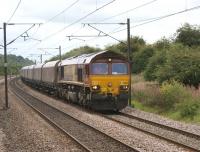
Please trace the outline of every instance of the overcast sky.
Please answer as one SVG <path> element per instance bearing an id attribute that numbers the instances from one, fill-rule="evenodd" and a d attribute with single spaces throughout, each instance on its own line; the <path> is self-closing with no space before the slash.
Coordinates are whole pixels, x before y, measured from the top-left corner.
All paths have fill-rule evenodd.
<path id="1" fill-rule="evenodd" d="M 49 49 L 52 48 L 57 48 L 61 45 L 63 53 L 70 51 L 71 49 L 86 45 L 103 48 L 107 45 L 115 44 L 117 41 L 109 37 L 101 37 L 97 38 L 85 37 L 78 38 L 72 37 L 70 41 L 66 36 L 75 35 L 73 36 L 99 35 L 98 31 L 86 25 L 85 26 L 81 23 L 125 23 L 129 17 L 130 18 L 131 26 L 131 35 L 143 37 L 146 42 L 151 44 L 164 36 L 168 38 L 173 36 L 177 29 L 187 22 L 193 25 L 200 25 L 200 9 L 195 10 L 173 16 L 154 22 L 140 26 L 136 26 L 147 21 L 150 19 L 189 9 L 193 7 L 200 6 L 200 0 L 20 0 L 0 0 L 0 27 L 3 28 L 3 22 L 16 23 L 43 23 L 39 26 L 38 24 L 32 25 L 7 25 L 7 41 L 8 43 L 24 32 L 32 26 L 33 26 L 24 36 L 29 36 L 26 41 L 21 37 L 8 46 L 8 53 L 19 55 L 21 55 L 30 59 L 40 61 L 39 54 L 47 54 L 43 56 L 43 60 L 47 59 L 59 53 L 57 49 Z M 126 25 L 112 24 L 92 24 L 90 25 L 120 40 L 125 40 L 127 37 Z M 0 28 L 0 45 L 3 45 L 3 30 Z M 14 15 L 12 15 L 18 4 L 19 6 Z M 42 50 L 38 48 L 50 48 Z M 3 50 L 1 48 L 0 53 L 3 54 Z"/>

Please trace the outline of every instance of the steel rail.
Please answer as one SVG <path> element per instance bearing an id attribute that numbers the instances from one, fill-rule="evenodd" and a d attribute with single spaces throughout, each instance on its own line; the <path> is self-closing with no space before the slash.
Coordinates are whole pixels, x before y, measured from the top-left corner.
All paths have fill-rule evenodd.
<path id="1" fill-rule="evenodd" d="M 128 123 L 123 121 L 116 118 L 113 118 L 112 115 L 104 115 L 106 114 L 102 115 L 104 117 L 111 120 L 124 125 L 128 127 L 133 128 L 135 129 L 151 135 L 162 139 L 180 146 L 187 148 L 191 150 L 200 151 L 200 146 L 198 145 L 197 144 L 195 148 L 194 145 L 185 144 L 185 143 L 178 141 L 175 139 L 167 137 L 168 136 L 163 136 L 162 133 L 158 133 L 154 131 L 154 132 L 149 130 L 148 128 L 146 129 L 133 124 Z M 142 118 L 131 115 L 125 113 L 119 112 L 116 116 L 122 116 L 128 118 L 132 119 L 139 121 L 146 124 L 151 125 L 155 127 L 157 127 L 161 129 L 166 129 L 164 130 L 173 132 L 178 133 L 187 137 L 188 136 L 195 139 L 200 141 L 200 136 L 189 132 L 184 131 L 180 129 L 175 128 L 161 124 Z"/>
<path id="2" fill-rule="evenodd" d="M 64 129 L 58 125 L 58 124 L 54 122 L 41 112 L 29 103 L 28 103 L 26 98 L 25 100 L 25 98 L 21 96 L 19 92 L 17 94 L 16 90 L 19 89 L 15 87 L 17 86 L 13 86 L 16 84 L 11 84 L 14 82 L 10 82 L 11 88 L 12 86 L 11 90 L 12 89 L 11 91 L 21 100 L 26 104 L 29 106 L 44 119 L 54 127 L 58 130 L 62 132 L 72 139 L 73 140 L 85 150 L 89 152 L 91 152 L 93 151 L 88 148 L 73 136 Z"/>
<path id="3" fill-rule="evenodd" d="M 79 122 L 80 123 L 85 125 L 86 126 L 99 134 L 103 135 L 107 138 L 118 143 L 120 145 L 125 147 L 129 151 L 133 151 L 138 152 L 140 151 L 131 146 L 126 144 L 119 140 L 114 138 L 107 134 L 89 125 L 66 113 L 48 104 L 47 104 L 33 96 L 25 92 L 20 88 L 16 86 L 16 79 L 14 85 L 12 85 L 13 89 L 13 92 L 22 100 L 28 105 L 31 107 L 44 118 L 49 122 L 54 125 L 55 125 L 56 128 L 60 129 L 60 130 L 68 135 L 79 144 L 87 151 L 93 151 L 85 145 L 81 145 L 83 144 L 77 139 L 71 135 L 64 129 L 58 124 L 54 122 L 46 116 L 40 111 L 28 102 L 26 98 L 25 100 L 25 97 L 22 97 L 23 95 L 28 96 L 34 100 L 38 102 L 43 104 L 43 106 L 50 107 L 56 111 L 66 116 L 67 117 L 69 117 L 74 120 Z M 15 90 L 16 88 L 18 91 L 18 92 Z"/>
<path id="4" fill-rule="evenodd" d="M 142 122 L 148 123 L 148 124 L 164 128 L 168 130 L 176 131 L 177 132 L 184 135 L 189 136 L 193 138 L 199 139 L 200 141 L 200 135 L 192 133 L 193 132 L 190 132 L 176 128 L 166 125 L 164 125 L 160 123 L 146 119 L 140 117 L 136 117 L 136 116 L 125 113 L 120 112 L 119 115 L 124 116 L 129 118 L 138 120 Z"/>

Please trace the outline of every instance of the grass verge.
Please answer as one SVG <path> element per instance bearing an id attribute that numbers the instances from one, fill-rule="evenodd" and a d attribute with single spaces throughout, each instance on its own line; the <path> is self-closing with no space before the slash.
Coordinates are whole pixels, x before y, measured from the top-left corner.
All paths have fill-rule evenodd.
<path id="1" fill-rule="evenodd" d="M 162 116 L 168 118 L 175 120 L 184 122 L 189 123 L 200 125 L 200 110 L 199 113 L 192 118 L 190 117 L 182 117 L 180 116 L 180 112 L 179 110 L 173 111 L 161 111 L 157 108 L 155 107 L 151 107 L 143 105 L 142 103 L 136 100 L 132 100 L 132 105 L 134 105 L 134 108 L 139 109 L 143 111 L 144 111 L 157 114 Z"/>
<path id="2" fill-rule="evenodd" d="M 156 84 L 157 83 L 152 83 L 141 81 L 143 82 L 138 82 L 132 85 L 133 91 L 133 99 L 132 103 L 133 103 L 135 108 L 145 111 L 157 114 L 176 120 L 183 121 L 189 123 L 191 123 L 200 124 L 200 94 L 199 90 L 196 90 L 192 88 L 188 88 L 182 85 L 182 84 L 175 81 L 167 82 L 163 83 L 161 86 Z"/>

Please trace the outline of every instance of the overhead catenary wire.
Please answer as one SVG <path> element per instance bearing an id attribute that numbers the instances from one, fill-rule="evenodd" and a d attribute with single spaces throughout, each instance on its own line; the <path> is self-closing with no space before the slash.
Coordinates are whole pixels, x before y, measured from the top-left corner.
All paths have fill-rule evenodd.
<path id="1" fill-rule="evenodd" d="M 140 26 L 154 22 L 161 20 L 165 18 L 166 18 L 176 15 L 190 11 L 195 10 L 200 8 L 200 5 L 187 9 L 184 9 L 184 10 L 169 14 L 158 17 L 150 18 L 152 19 L 140 20 L 145 22 L 143 23 L 139 24 L 129 27 L 132 28 L 139 27 Z M 127 30 L 127 28 L 126 28 L 113 32 L 109 32 L 109 34 L 113 34 L 118 33 L 122 31 Z"/>
<path id="2" fill-rule="evenodd" d="M 32 35 L 33 36 L 35 36 L 39 29 L 42 24 L 39 24 L 37 28 Z"/>
<path id="3" fill-rule="evenodd" d="M 164 16 L 158 16 L 160 17 L 155 17 L 144 19 L 136 20 L 132 22 L 137 23 L 145 22 L 150 21 L 151 21 L 155 19 L 157 19 L 162 17 Z M 121 24 L 120 26 L 114 29 L 110 32 L 109 33 L 109 34 L 118 33 L 120 31 L 125 30 L 126 29 L 121 27 L 125 24 Z M 105 23 L 101 23 L 100 24 L 104 24 Z M 99 23 L 97 23 L 95 24 L 99 24 Z M 119 29 L 122 28 L 121 30 Z M 134 20 L 134 19 L 133 18 L 133 20 Z"/>
<path id="4" fill-rule="evenodd" d="M 61 32 L 75 24 L 86 18 L 91 15 L 98 11 L 107 6 L 117 0 L 113 0 L 100 7 L 89 13 L 82 17 L 70 24 L 57 31 L 52 34 L 51 34 L 43 39 L 41 40 L 44 41 L 57 34 Z"/>
<path id="5" fill-rule="evenodd" d="M 145 22 L 134 26 L 129 27 L 132 28 L 138 27 L 140 26 L 151 23 L 151 22 L 155 22 L 165 18 L 180 14 L 186 12 L 198 9 L 200 8 L 200 5 L 187 9 L 173 13 L 172 13 L 158 17 L 154 17 L 149 19 L 140 20 L 139 22 Z M 123 29 L 118 31 L 112 32 L 114 31 L 107 33 L 109 34 L 113 34 L 118 33 L 122 31 L 127 30 L 127 28 L 125 28 Z M 85 40 L 85 42 L 91 41 L 96 39 L 99 37 L 94 37 L 96 38 L 92 38 L 88 40 Z M 107 36 L 106 34 L 105 36 Z"/>
<path id="6" fill-rule="evenodd" d="M 60 12 L 54 16 L 49 19 L 45 22 L 41 24 L 40 23 L 37 29 L 34 33 L 33 35 L 37 35 L 36 34 L 39 30 L 40 28 L 53 20 L 57 17 L 64 13 L 71 8 L 77 3 L 81 0 L 77 0 L 75 1 L 71 4 L 65 8 Z M 38 41 L 41 42 L 41 41 L 42 40 Z"/>
<path id="7" fill-rule="evenodd" d="M 8 20 L 7 23 L 9 23 L 15 14 L 20 5 L 22 0 L 19 0 L 19 1 L 14 11 Z"/>
<path id="8" fill-rule="evenodd" d="M 191 8 L 187 9 L 183 11 L 181 11 L 174 13 L 162 16 L 149 19 L 145 19 L 140 21 L 141 22 L 145 22 L 143 23 L 132 26 L 130 27 L 132 28 L 141 26 L 149 23 L 158 21 L 165 18 L 178 14 L 183 13 L 188 11 L 192 11 L 189 9 L 193 9 L 192 10 L 194 9 Z M 112 31 L 113 32 L 108 34 L 112 34 L 120 32 L 125 30 L 127 29 L 121 29 L 123 30 L 119 30 L 114 32 Z M 91 40 L 87 40 L 85 41 L 89 41 Z M 198 8 L 193 8 L 196 9 Z M 199 7 L 198 5 L 197 7 Z"/>
<path id="9" fill-rule="evenodd" d="M 187 9 L 177 12 L 173 13 L 158 17 L 150 18 L 151 19 L 146 19 L 138 21 L 139 22 L 145 22 L 134 26 L 129 27 L 132 28 L 133 28 L 141 26 L 152 22 L 158 21 L 165 18 L 173 16 L 179 14 L 189 11 L 196 10 L 194 9 L 199 9 L 200 7 L 200 5 L 198 6 Z M 109 34 L 113 34 L 123 31 L 128 29 L 126 28 L 116 31 L 117 29 L 117 28 L 115 29 L 111 32 L 107 33 Z M 101 23 L 91 23 L 94 24 L 113 24 L 111 23 L 103 23 L 99 22 Z M 89 40 L 85 40 L 87 41 L 90 41 L 95 39 L 97 38 L 93 38 Z M 153 2 L 152 0 L 151 2 Z M 118 28 L 120 28 L 119 26 Z"/>
<path id="10" fill-rule="evenodd" d="M 122 41 L 106 33 L 101 30 L 97 29 L 98 28 L 91 26 L 89 23 L 88 26 L 98 31 L 99 31 L 99 32 L 104 34 L 104 36 L 107 36 L 121 43 L 125 44 L 127 44 Z"/>
<path id="11" fill-rule="evenodd" d="M 195 10 L 200 8 L 200 5 L 187 9 L 184 9 L 184 10 L 169 14 L 156 18 L 155 18 L 152 20 L 139 24 L 132 26 L 129 28 L 133 28 L 141 26 L 147 24 L 161 20 L 165 18 L 166 18 L 176 15 L 190 11 Z M 112 33 L 110 34 L 113 34 L 126 30 L 126 28 L 123 29 Z"/>
<path id="12" fill-rule="evenodd" d="M 91 12 L 80 18 L 74 22 L 68 25 L 52 34 L 51 34 L 44 38 L 39 42 L 38 42 L 31 47 L 31 48 L 36 46 L 40 44 L 42 42 L 59 33 L 70 27 L 75 24 L 86 18 L 91 15 L 107 6 L 112 3 L 116 1 L 117 0 L 113 0 L 103 5 L 98 8 L 97 8 Z"/>
<path id="13" fill-rule="evenodd" d="M 103 23 L 102 21 L 109 20 L 109 19 L 122 15 L 130 12 L 140 8 L 144 7 L 157 1 L 159 0 L 153 0 L 151 1 L 150 1 L 146 3 L 140 5 L 128 10 L 117 14 L 110 17 L 104 19 L 99 22 L 101 22 L 102 22 L 102 23 L 103 24 L 107 24 L 105 23 Z M 114 32 L 120 28 L 122 26 L 118 27 L 108 34 L 110 34 Z M 97 38 L 93 38 L 89 40 L 84 40 L 85 43 L 85 41 L 89 41 Z M 108 24 L 117 24 L 115 23 L 107 23 Z M 83 25 L 87 24 L 88 23 L 83 23 Z M 121 25 L 124 25 L 122 22 Z M 101 23 L 97 23 L 98 24 L 100 24 L 102 24 Z M 118 40 L 116 41 L 120 41 L 120 42 L 122 41 Z M 73 34 L 76 33 L 75 31 Z M 93 24 L 95 24 L 94 22 Z"/>
<path id="14" fill-rule="evenodd" d="M 54 16 L 52 17 L 43 24 L 43 25 L 48 23 L 55 19 L 57 17 L 64 13 L 72 7 L 81 0 L 77 0 L 71 4 L 63 10 Z"/>
<path id="15" fill-rule="evenodd" d="M 21 34 L 14 39 L 8 43 L 6 44 L 9 45 L 14 42 L 20 37 L 24 35 L 23 34 L 27 33 L 28 31 L 32 29 L 35 25 L 34 23 L 33 25 Z"/>
<path id="16" fill-rule="evenodd" d="M 146 3 L 140 5 L 126 11 L 124 11 L 115 15 L 111 16 L 100 21 L 101 22 L 112 19 L 113 18 L 120 16 L 135 10 L 143 7 L 153 3 L 159 0 L 153 0 L 151 1 L 150 1 Z"/>
<path id="17" fill-rule="evenodd" d="M 65 37 L 69 37 L 69 40 L 73 40 L 70 38 L 73 37 L 73 39 L 77 39 L 79 37 L 103 37 L 107 36 L 111 38 L 116 40 L 117 41 L 121 43 L 125 43 L 116 38 L 111 36 L 112 35 L 110 35 L 106 33 L 101 30 L 100 30 L 93 26 L 90 25 L 93 24 L 107 24 L 111 25 L 116 24 L 125 25 L 128 23 L 82 23 L 84 26 L 87 25 L 92 28 L 99 32 L 99 34 L 97 35 L 70 35 Z M 114 31 L 120 28 L 118 26 L 115 30 L 114 28 Z M 105 35 L 100 35 L 103 34 Z M 78 39 L 81 40 L 83 39 Z M 84 39 L 83 41 L 85 41 Z"/>
<path id="18" fill-rule="evenodd" d="M 77 30 L 72 33 L 72 35 L 82 30 L 80 29 L 83 29 L 84 25 L 81 25 L 81 27 L 77 29 Z"/>

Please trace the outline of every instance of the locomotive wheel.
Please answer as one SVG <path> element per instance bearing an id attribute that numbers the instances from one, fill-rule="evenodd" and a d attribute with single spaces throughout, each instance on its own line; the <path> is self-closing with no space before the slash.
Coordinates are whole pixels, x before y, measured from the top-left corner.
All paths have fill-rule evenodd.
<path id="1" fill-rule="evenodd" d="M 78 100 L 79 104 L 84 106 L 86 101 L 85 96 L 83 90 L 82 90 L 78 92 Z"/>

